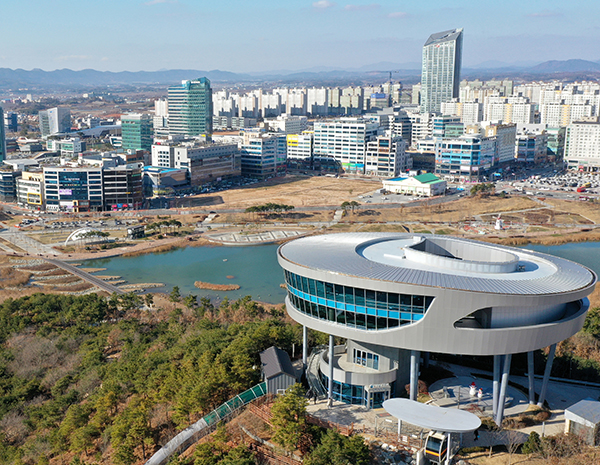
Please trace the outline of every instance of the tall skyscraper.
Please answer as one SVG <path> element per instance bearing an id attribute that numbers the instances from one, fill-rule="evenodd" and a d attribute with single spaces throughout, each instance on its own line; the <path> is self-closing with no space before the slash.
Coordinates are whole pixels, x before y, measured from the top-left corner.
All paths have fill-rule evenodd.
<path id="1" fill-rule="evenodd" d="M 212 91 L 209 80 L 204 77 L 197 80 L 183 81 L 181 85 L 168 87 L 168 121 L 169 133 L 182 135 L 193 136 L 212 133 L 212 120 L 213 114 Z"/>
<path id="2" fill-rule="evenodd" d="M 57 107 L 45 110 L 39 112 L 39 124 L 42 137 L 46 137 L 50 135 L 62 133 L 71 131 L 71 118 L 70 109 L 68 108 Z"/>
<path id="3" fill-rule="evenodd" d="M 440 112 L 442 102 L 446 102 L 459 97 L 460 74 L 462 57 L 462 44 L 463 28 L 432 34 L 427 40 L 423 48 L 422 63 L 421 92 L 421 113 Z"/>
<path id="4" fill-rule="evenodd" d="M 152 146 L 153 122 L 149 115 L 144 114 L 130 113 L 132 114 L 123 115 L 121 119 L 122 141 L 122 148 L 125 150 L 131 150 L 135 151 L 140 150 L 145 150 L 150 151 Z"/>

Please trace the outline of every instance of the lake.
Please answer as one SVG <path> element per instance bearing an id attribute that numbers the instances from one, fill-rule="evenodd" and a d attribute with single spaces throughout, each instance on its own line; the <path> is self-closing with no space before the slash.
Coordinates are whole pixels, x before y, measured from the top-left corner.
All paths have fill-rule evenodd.
<path id="1" fill-rule="evenodd" d="M 214 246 L 190 247 L 162 253 L 141 255 L 133 257 L 118 257 L 83 261 L 81 267 L 107 268 L 97 274 L 122 276 L 129 283 L 164 283 L 165 287 L 152 289 L 161 292 L 170 292 L 173 287 L 178 285 L 183 296 L 189 293 L 220 300 L 226 296 L 232 300 L 248 295 L 259 301 L 276 304 L 283 303 L 286 291 L 279 286 L 284 282 L 283 272 L 277 263 L 276 252 L 278 245 L 270 244 L 257 246 Z M 554 255 L 580 263 L 590 268 L 600 275 L 600 242 L 588 242 L 586 243 L 572 243 L 556 246 L 529 245 L 524 248 Z M 239 284 L 241 288 L 235 291 L 210 291 L 194 288 L 194 281 L 201 281 L 217 284 Z M 230 280 L 227 276 L 234 276 Z"/>
<path id="2" fill-rule="evenodd" d="M 600 275 L 600 242 L 583 242 L 579 243 L 569 243 L 555 246 L 533 245 L 532 244 L 522 248 L 553 255 L 579 263 L 593 270 L 598 275 Z"/>
<path id="3" fill-rule="evenodd" d="M 164 283 L 164 287 L 151 289 L 161 292 L 170 292 L 175 285 L 179 286 L 182 296 L 190 293 L 219 300 L 226 296 L 230 299 L 235 299 L 249 295 L 255 300 L 276 304 L 283 303 L 286 293 L 280 286 L 284 281 L 283 271 L 277 263 L 276 255 L 277 245 L 269 244 L 257 246 L 214 246 L 190 247 L 162 253 L 148 254 L 131 257 L 119 257 L 82 261 L 82 268 L 107 268 L 96 274 L 120 276 L 129 283 Z M 195 280 L 216 284 L 239 284 L 241 289 L 233 291 L 215 291 L 198 289 L 194 285 Z M 230 280 L 227 276 L 234 276 Z"/>

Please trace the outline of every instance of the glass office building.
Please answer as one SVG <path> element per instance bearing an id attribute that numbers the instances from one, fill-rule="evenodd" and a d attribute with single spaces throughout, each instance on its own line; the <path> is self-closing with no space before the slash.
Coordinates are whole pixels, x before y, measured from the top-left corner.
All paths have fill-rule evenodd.
<path id="1" fill-rule="evenodd" d="M 210 81 L 204 77 L 197 80 L 192 80 L 182 81 L 182 85 L 172 86 L 168 88 L 168 122 L 169 134 L 189 136 L 195 136 L 212 133 L 213 104 L 212 99 L 212 91 Z"/>

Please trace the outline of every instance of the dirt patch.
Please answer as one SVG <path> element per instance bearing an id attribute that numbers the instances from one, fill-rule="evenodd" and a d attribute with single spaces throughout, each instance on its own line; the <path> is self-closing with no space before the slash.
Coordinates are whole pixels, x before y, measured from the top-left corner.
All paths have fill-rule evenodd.
<path id="1" fill-rule="evenodd" d="M 585 202 L 581 201 L 576 201 L 552 199 L 546 199 L 544 203 L 553 205 L 557 211 L 563 211 L 579 215 L 597 224 L 600 223 L 600 208 L 598 203 L 589 201 Z"/>
<path id="2" fill-rule="evenodd" d="M 44 289 L 44 292 L 67 293 L 77 293 L 90 290 L 94 288 L 94 286 L 86 282 L 83 282 L 72 285 L 66 286 L 56 286 L 49 289 Z"/>
<path id="3" fill-rule="evenodd" d="M 320 206 L 324 205 L 339 206 L 342 202 L 350 200 L 358 196 L 381 188 L 382 184 L 378 181 L 362 181 L 342 178 L 316 177 L 307 178 L 290 176 L 285 178 L 278 178 L 262 183 L 257 184 L 252 187 L 247 187 L 219 192 L 218 195 L 212 194 L 204 194 L 196 197 L 206 199 L 207 203 L 216 210 L 226 208 L 245 208 L 270 202 L 298 206 Z"/>
<path id="4" fill-rule="evenodd" d="M 32 274 L 28 272 L 16 269 L 9 267 L 4 268 L 0 269 L 0 286 L 5 287 L 14 287 L 23 286 L 28 284 L 31 278 Z"/>
<path id="5" fill-rule="evenodd" d="M 64 277 L 55 279 L 47 280 L 40 282 L 40 284 L 50 285 L 65 284 L 71 283 L 82 282 L 81 278 L 80 278 L 76 276 L 68 276 Z"/>
<path id="6" fill-rule="evenodd" d="M 54 268 L 54 269 L 50 271 L 39 275 L 40 276 L 45 276 L 43 277 L 50 276 L 61 276 L 70 273 L 61 268 Z"/>
<path id="7" fill-rule="evenodd" d="M 56 266 L 52 264 L 48 263 L 36 265 L 31 266 L 27 266 L 21 267 L 21 270 L 28 271 L 48 271 L 56 268 Z"/>

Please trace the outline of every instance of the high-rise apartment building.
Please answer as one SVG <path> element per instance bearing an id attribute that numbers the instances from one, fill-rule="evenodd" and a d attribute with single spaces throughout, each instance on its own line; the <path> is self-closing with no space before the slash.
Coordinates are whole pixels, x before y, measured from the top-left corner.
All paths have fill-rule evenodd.
<path id="1" fill-rule="evenodd" d="M 2 163 L 6 158 L 6 140 L 5 133 L 4 116 L 3 109 L 4 108 L 0 107 L 0 163 Z"/>
<path id="2" fill-rule="evenodd" d="M 130 113 L 132 114 L 123 115 L 121 119 L 122 137 L 122 148 L 125 150 L 130 150 L 134 151 L 141 150 L 146 150 L 150 152 L 153 140 L 153 121 L 149 115 L 144 114 Z"/>
<path id="3" fill-rule="evenodd" d="M 204 77 L 197 80 L 182 81 L 182 85 L 172 86 L 168 88 L 168 126 L 170 134 L 193 136 L 212 133 L 212 121 L 213 111 L 212 92 L 210 81 Z"/>
<path id="4" fill-rule="evenodd" d="M 70 132 L 71 126 L 71 118 L 70 109 L 59 107 L 41 111 L 38 113 L 39 118 L 39 124 L 42 137 L 46 137 L 50 135 L 62 133 L 66 132 Z"/>
<path id="5" fill-rule="evenodd" d="M 460 76 L 462 56 L 462 38 L 463 28 L 432 34 L 426 42 L 423 48 L 422 61 L 421 92 L 421 112 L 441 112 L 441 103 L 459 97 Z"/>

